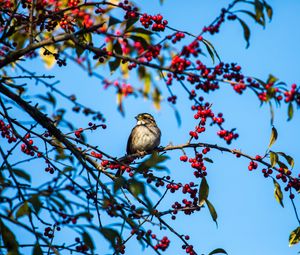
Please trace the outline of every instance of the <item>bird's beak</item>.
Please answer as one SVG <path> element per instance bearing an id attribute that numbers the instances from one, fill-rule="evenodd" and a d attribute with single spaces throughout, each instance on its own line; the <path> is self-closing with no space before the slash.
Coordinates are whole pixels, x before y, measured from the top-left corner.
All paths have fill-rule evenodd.
<path id="1" fill-rule="evenodd" d="M 138 116 L 135 116 L 135 119 L 138 120 Z"/>

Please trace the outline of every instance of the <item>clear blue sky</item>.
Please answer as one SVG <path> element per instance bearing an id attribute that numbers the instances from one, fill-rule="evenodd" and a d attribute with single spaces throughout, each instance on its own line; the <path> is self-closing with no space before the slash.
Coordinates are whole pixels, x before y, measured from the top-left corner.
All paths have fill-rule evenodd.
<path id="1" fill-rule="evenodd" d="M 218 247 L 224 248 L 230 255 L 250 255 L 257 254 L 290 255 L 295 254 L 300 250 L 300 246 L 288 248 L 288 235 L 298 225 L 288 198 L 284 199 L 284 209 L 274 200 L 272 180 L 264 178 L 259 170 L 252 172 L 247 171 L 248 161 L 218 152 L 212 152 L 210 156 L 215 162 L 208 166 L 208 182 L 210 186 L 210 199 L 219 214 L 217 229 L 206 208 L 191 216 L 179 216 L 175 222 L 166 217 L 181 234 L 189 234 L 196 251 L 205 254 Z M 289 84 L 299 82 L 299 50 L 300 32 L 297 25 L 300 24 L 300 2 L 296 0 L 282 1 L 274 0 L 270 3 L 274 9 L 273 21 L 267 25 L 265 30 L 246 19 L 251 25 L 250 49 L 246 49 L 242 30 L 238 22 L 227 22 L 222 26 L 220 34 L 208 38 L 213 44 L 224 62 L 236 62 L 241 65 L 245 74 L 265 80 L 270 73 Z M 48 74 L 55 74 L 57 79 L 61 80 L 61 89 L 68 94 L 75 93 L 81 101 L 103 112 L 107 117 L 108 129 L 91 135 L 88 139 L 110 153 L 119 156 L 124 154 L 128 135 L 134 124 L 134 116 L 140 112 L 149 112 L 154 115 L 162 131 L 162 145 L 183 143 L 187 141 L 189 132 L 196 124 L 193 120 L 189 102 L 182 89 L 176 89 L 180 98 L 177 105 L 182 119 L 182 126 L 178 127 L 172 109 L 166 104 L 162 104 L 162 110 L 157 113 L 151 102 L 140 99 L 128 98 L 125 103 L 126 118 L 122 117 L 116 110 L 114 90 L 102 90 L 99 80 L 90 78 L 76 67 L 69 66 L 65 68 L 54 68 L 48 71 L 37 67 L 40 72 Z M 223 88 L 212 94 L 204 95 L 206 99 L 213 103 L 213 109 L 223 112 L 226 120 L 225 127 L 236 127 L 241 137 L 230 146 L 252 155 L 264 153 L 268 145 L 271 130 L 269 108 L 266 106 L 260 107 L 257 99 L 249 90 L 241 97 L 225 84 Z M 144 12 L 155 14 L 160 13 L 167 19 L 172 27 L 192 32 L 196 34 L 219 14 L 220 8 L 227 5 L 228 1 L 214 0 L 205 1 L 193 0 L 188 1 L 166 0 L 164 5 L 160 6 L 158 0 L 154 1 L 137 1 Z M 296 112 L 293 121 L 287 122 L 287 107 L 283 107 L 275 110 L 275 125 L 280 136 L 273 148 L 276 151 L 283 151 L 292 156 L 296 161 L 294 173 L 298 173 L 300 159 L 299 150 L 300 139 L 299 128 L 300 124 L 299 113 Z M 172 159 L 167 164 L 175 179 L 182 182 L 192 179 L 192 171 L 188 165 L 178 161 L 179 153 L 170 153 Z M 215 135 L 216 129 L 212 128 L 204 135 L 200 136 L 200 141 L 227 146 Z M 170 233 L 171 246 L 165 254 L 184 254 L 178 240 Z M 137 249 L 136 241 L 132 240 L 127 244 L 127 254 L 142 254 L 143 252 Z M 102 245 L 107 246 L 106 240 L 96 238 L 95 242 L 99 248 L 96 252 L 103 255 Z M 166 197 L 164 208 L 173 203 L 179 197 L 170 195 Z M 87 124 L 88 119 L 74 119 L 73 123 L 79 127 Z M 102 73 L 109 78 L 109 71 L 107 67 Z M 138 80 L 132 80 L 139 88 Z M 149 249 L 145 254 L 154 254 Z M 294 201 L 299 205 L 299 198 Z M 158 86 L 164 86 L 158 82 Z M 62 238 L 66 239 L 62 232 Z"/>

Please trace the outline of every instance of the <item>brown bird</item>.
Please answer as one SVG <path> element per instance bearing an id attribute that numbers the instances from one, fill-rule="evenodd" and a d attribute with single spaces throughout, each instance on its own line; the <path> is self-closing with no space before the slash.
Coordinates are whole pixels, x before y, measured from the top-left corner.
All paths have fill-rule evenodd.
<path id="1" fill-rule="evenodd" d="M 141 155 L 141 156 L 145 153 L 150 152 L 159 146 L 160 142 L 161 132 L 156 123 L 154 118 L 151 114 L 147 113 L 141 113 L 135 117 L 137 121 L 135 126 L 132 130 L 130 135 L 128 139 L 126 151 L 128 156 L 137 153 Z M 119 176 L 123 173 L 119 170 L 115 176 Z M 122 159 L 119 160 L 122 161 Z"/>
<path id="2" fill-rule="evenodd" d="M 129 155 L 137 153 L 149 152 L 158 147 L 160 143 L 161 133 L 161 132 L 157 125 L 153 116 L 147 113 L 143 113 L 139 114 L 135 117 L 137 121 L 136 125 L 132 130 L 127 143 L 127 155 Z"/>

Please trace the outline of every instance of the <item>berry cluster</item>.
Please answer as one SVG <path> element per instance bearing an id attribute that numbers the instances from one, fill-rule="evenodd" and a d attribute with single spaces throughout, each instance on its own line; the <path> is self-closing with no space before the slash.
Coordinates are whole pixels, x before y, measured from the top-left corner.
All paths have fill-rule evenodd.
<path id="1" fill-rule="evenodd" d="M 1 135 L 2 137 L 7 139 L 8 143 L 16 142 L 17 140 L 17 138 L 13 135 L 10 124 L 7 124 L 7 126 L 3 120 L 0 120 L 0 129 Z"/>
<path id="2" fill-rule="evenodd" d="M 50 227 L 46 227 L 44 230 L 44 236 L 49 237 L 47 238 L 52 239 L 54 236 L 54 229 L 53 229 Z"/>
<path id="3" fill-rule="evenodd" d="M 227 144 L 231 144 L 232 140 L 236 139 L 240 136 L 236 133 L 234 133 L 234 130 L 229 131 L 227 130 L 221 130 L 217 132 L 217 133 L 221 139 L 222 137 L 226 142 Z"/>
<path id="4" fill-rule="evenodd" d="M 174 72 L 181 73 L 192 64 L 191 63 L 190 61 L 180 57 L 180 56 L 177 55 L 172 58 L 171 65 L 170 67 Z"/>
<path id="5" fill-rule="evenodd" d="M 168 22 L 167 20 L 163 20 L 163 16 L 159 14 L 153 16 L 145 13 L 141 15 L 140 20 L 141 24 L 146 28 L 148 28 L 152 25 L 151 29 L 154 31 L 164 31 L 166 26 L 167 26 Z"/>
<path id="6" fill-rule="evenodd" d="M 226 10 L 224 9 L 221 10 L 221 15 L 220 15 L 218 20 L 216 24 L 208 26 L 209 27 L 204 27 L 202 31 L 205 33 L 205 32 L 209 32 L 212 35 L 219 32 L 220 27 L 223 22 L 225 21 L 225 18 Z"/>
<path id="7" fill-rule="evenodd" d="M 33 145 L 34 143 L 35 142 L 31 139 L 29 138 L 31 137 L 30 133 L 27 133 L 24 138 L 26 141 L 26 143 L 21 144 L 21 151 L 24 153 L 33 157 L 35 155 L 35 151 L 39 150 L 38 149 L 38 147 Z"/>
<path id="8" fill-rule="evenodd" d="M 76 243 L 79 243 L 75 248 L 77 252 L 80 252 L 84 253 L 88 251 L 89 249 L 89 247 L 81 241 L 79 237 L 76 237 L 75 240 Z"/>
<path id="9" fill-rule="evenodd" d="M 180 41 L 181 41 L 181 39 L 185 38 L 185 34 L 182 32 L 177 32 L 173 35 L 168 35 L 166 38 L 169 40 L 173 39 L 172 40 L 171 42 L 174 44 Z"/>
<path id="10" fill-rule="evenodd" d="M 160 250 L 164 251 L 169 247 L 170 241 L 167 236 L 165 236 L 160 240 L 159 240 L 157 244 L 154 247 L 155 250 Z"/>

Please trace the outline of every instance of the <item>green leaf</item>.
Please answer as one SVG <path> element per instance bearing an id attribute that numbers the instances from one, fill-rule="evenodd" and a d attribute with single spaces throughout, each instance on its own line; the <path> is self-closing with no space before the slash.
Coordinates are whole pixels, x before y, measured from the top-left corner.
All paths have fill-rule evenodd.
<path id="1" fill-rule="evenodd" d="M 39 196 L 36 194 L 34 195 L 27 201 L 31 203 L 36 213 L 40 213 L 39 212 L 42 206 L 42 204 L 39 199 Z"/>
<path id="2" fill-rule="evenodd" d="M 120 41 L 116 41 L 114 45 L 113 44 L 113 48 L 114 52 L 115 52 L 120 55 L 122 55 L 122 52 L 123 54 L 122 48 L 119 42 Z"/>
<path id="3" fill-rule="evenodd" d="M 217 52 L 212 44 L 208 41 L 204 39 L 202 39 L 202 41 L 205 45 L 207 49 L 207 50 L 210 55 L 214 64 L 215 60 L 214 56 L 216 56 L 220 62 L 221 62 L 220 58 Z"/>
<path id="4" fill-rule="evenodd" d="M 294 167 L 294 159 L 290 156 L 282 152 L 278 152 L 276 153 L 284 157 L 285 159 L 292 168 Z"/>
<path id="5" fill-rule="evenodd" d="M 115 193 L 120 189 L 120 188 L 124 186 L 125 183 L 126 185 L 126 179 L 122 177 L 117 178 L 114 182 L 113 187 L 114 194 Z"/>
<path id="6" fill-rule="evenodd" d="M 143 29 L 145 28 L 138 27 L 137 28 L 133 28 L 129 30 L 126 31 L 126 33 L 135 33 L 146 34 L 150 35 L 154 33 L 153 32 L 149 30 Z"/>
<path id="7" fill-rule="evenodd" d="M 13 172 L 16 176 L 21 178 L 29 182 L 31 182 L 31 176 L 23 170 L 14 168 L 13 171 Z"/>
<path id="8" fill-rule="evenodd" d="M 249 16 L 254 19 L 254 21 L 263 26 L 264 27 L 265 27 L 265 23 L 264 19 L 261 19 L 257 20 L 257 18 L 255 14 L 249 11 L 245 10 L 239 10 L 235 12 L 237 12 L 244 13 L 248 15 Z"/>
<path id="9" fill-rule="evenodd" d="M 127 20 L 126 25 L 125 31 L 127 32 L 128 29 L 140 19 L 138 18 L 131 18 Z"/>
<path id="10" fill-rule="evenodd" d="M 87 232 L 83 232 L 82 235 L 83 242 L 92 250 L 96 249 L 95 248 L 93 241 L 91 237 Z"/>
<path id="11" fill-rule="evenodd" d="M 258 0 L 255 0 L 255 5 L 256 19 L 259 20 L 262 18 L 264 18 L 263 10 L 264 8 L 263 4 Z"/>
<path id="12" fill-rule="evenodd" d="M 56 98 L 49 92 L 46 93 L 47 96 L 43 95 L 37 95 L 36 97 L 41 99 L 45 101 L 50 103 L 54 108 L 56 105 Z"/>
<path id="13" fill-rule="evenodd" d="M 160 155 L 156 152 L 153 152 L 151 156 L 147 159 L 141 163 L 140 164 L 137 168 L 138 173 L 139 172 L 143 172 L 144 171 L 152 168 L 157 169 L 159 164 L 162 163 L 168 159 L 169 157 L 164 155 Z"/>
<path id="14" fill-rule="evenodd" d="M 19 218 L 25 215 L 29 214 L 29 209 L 30 211 L 28 204 L 28 203 L 26 200 L 20 207 L 16 213 L 16 218 Z"/>
<path id="15" fill-rule="evenodd" d="M 300 227 L 297 227 L 296 229 L 292 231 L 289 237 L 289 245 L 290 247 L 298 243 L 299 243 L 300 239 Z"/>
<path id="16" fill-rule="evenodd" d="M 293 117 L 294 111 L 293 106 L 294 105 L 290 102 L 288 106 L 288 121 L 290 121 Z"/>
<path id="17" fill-rule="evenodd" d="M 138 181 L 134 179 L 132 179 L 128 181 L 128 186 L 129 190 L 132 194 L 135 198 L 136 197 L 140 194 L 145 195 L 145 188 L 144 183 Z"/>
<path id="18" fill-rule="evenodd" d="M 198 205 L 201 206 L 203 205 L 208 197 L 209 193 L 209 186 L 207 182 L 205 177 L 203 177 L 200 185 L 199 194 L 199 200 Z"/>
<path id="19" fill-rule="evenodd" d="M 152 98 L 154 106 L 157 110 L 160 110 L 160 104 L 162 99 L 161 97 L 161 93 L 160 91 L 156 86 L 152 94 Z"/>
<path id="20" fill-rule="evenodd" d="M 221 248 L 218 248 L 214 250 L 209 253 L 208 255 L 219 254 L 228 254 L 225 250 Z"/>
<path id="21" fill-rule="evenodd" d="M 100 229 L 100 231 L 105 238 L 110 242 L 113 247 L 114 247 L 119 244 L 120 244 L 122 239 L 121 238 L 119 234 L 116 230 L 109 228 L 104 228 Z"/>
<path id="22" fill-rule="evenodd" d="M 19 245 L 13 232 L 5 225 L 1 219 L 0 220 L 0 231 L 4 245 L 7 248 L 8 254 L 16 255 L 20 255 L 19 251 L 18 249 Z"/>
<path id="23" fill-rule="evenodd" d="M 247 45 L 246 43 L 246 48 L 248 48 L 250 44 L 249 42 L 250 36 L 250 30 L 248 26 L 242 19 L 238 18 L 237 18 L 239 21 L 243 29 L 244 33 L 244 37 L 246 41 Z"/>
<path id="24" fill-rule="evenodd" d="M 119 23 L 121 23 L 121 21 L 119 19 L 115 18 L 112 16 L 110 16 L 108 26 L 109 27 Z"/>
<path id="25" fill-rule="evenodd" d="M 274 76 L 271 74 L 270 73 L 267 81 L 267 83 L 274 83 L 279 80 L 278 79 L 278 78 Z"/>
<path id="26" fill-rule="evenodd" d="M 277 163 L 278 161 L 278 155 L 274 152 L 270 151 L 270 163 L 273 168 Z"/>
<path id="27" fill-rule="evenodd" d="M 284 207 L 282 200 L 283 200 L 283 194 L 281 190 L 281 188 L 277 181 L 274 179 L 273 178 L 274 188 L 275 186 L 274 190 L 274 194 L 275 198 L 279 204 L 283 207 Z"/>
<path id="28" fill-rule="evenodd" d="M 277 139 L 278 135 L 277 131 L 275 127 L 272 127 L 272 130 L 269 144 L 268 148 L 269 148 L 274 144 Z"/>
<path id="29" fill-rule="evenodd" d="M 140 36 L 132 35 L 131 35 L 127 38 L 129 38 L 136 42 L 140 42 L 144 49 L 147 49 L 149 45 L 149 44 L 146 39 Z"/>
<path id="30" fill-rule="evenodd" d="M 217 213 L 214 207 L 209 201 L 210 200 L 206 200 L 206 203 L 208 207 L 210 213 L 213 220 L 217 225 Z"/>
<path id="31" fill-rule="evenodd" d="M 181 117 L 179 111 L 173 107 L 175 115 L 175 116 L 177 123 L 178 127 L 180 127 L 182 122 L 181 119 Z"/>
<path id="32" fill-rule="evenodd" d="M 269 101 L 270 111 L 271 119 L 270 123 L 271 121 L 271 125 L 273 125 L 274 121 L 274 111 L 271 101 Z"/>
<path id="33" fill-rule="evenodd" d="M 144 88 L 143 93 L 144 97 L 146 97 L 147 98 L 149 94 L 151 87 L 151 75 L 148 73 L 146 73 L 144 77 Z"/>
<path id="34" fill-rule="evenodd" d="M 115 59 L 114 61 L 110 61 L 109 64 L 110 72 L 112 73 L 120 66 L 121 60 L 119 58 L 115 58 Z"/>
<path id="35" fill-rule="evenodd" d="M 206 157 L 202 159 L 205 161 L 211 163 L 213 163 L 213 160 L 209 158 Z"/>
<path id="36" fill-rule="evenodd" d="M 39 244 L 40 243 L 36 243 L 33 249 L 32 255 L 43 255 L 43 252 Z"/>

